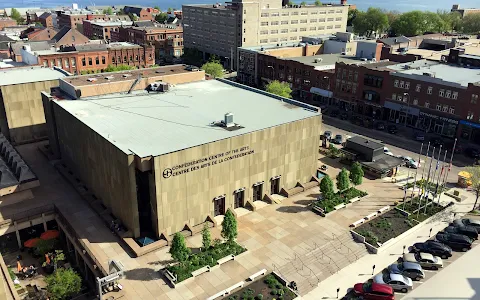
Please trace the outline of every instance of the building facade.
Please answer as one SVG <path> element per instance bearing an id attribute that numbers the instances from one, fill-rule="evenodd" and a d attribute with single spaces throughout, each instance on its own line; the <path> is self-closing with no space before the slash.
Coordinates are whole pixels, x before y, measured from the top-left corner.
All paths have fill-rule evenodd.
<path id="1" fill-rule="evenodd" d="M 46 12 L 39 17 L 39 22 L 46 28 L 53 28 L 54 26 L 54 21 L 52 13 Z"/>
<path id="2" fill-rule="evenodd" d="M 139 20 L 153 20 L 155 19 L 155 15 L 159 13 L 157 9 L 149 7 L 126 6 L 125 6 L 123 10 L 127 15 L 130 14 L 134 15 Z"/>
<path id="3" fill-rule="evenodd" d="M 113 32 L 119 32 L 119 27 L 124 26 L 128 26 L 132 25 L 133 21 L 115 21 L 111 22 L 107 21 L 97 21 L 83 20 L 83 34 L 92 40 L 108 40 L 108 41 L 112 40 L 112 32 L 116 40 L 117 38 Z"/>
<path id="4" fill-rule="evenodd" d="M 268 201 L 269 196 L 314 180 L 319 142 L 318 133 L 320 129 L 321 117 L 315 108 L 290 100 L 290 107 L 285 107 L 284 102 L 260 91 L 226 81 L 202 80 L 203 71 L 191 71 L 189 80 L 197 81 L 181 84 L 184 74 L 163 75 L 162 81 L 175 83 L 174 91 L 168 94 L 136 92 L 131 100 L 150 106 L 148 114 L 157 118 L 176 115 L 166 107 L 158 109 L 150 104 L 175 99 L 177 92 L 191 103 L 202 102 L 201 106 L 182 111 L 180 118 L 190 120 L 190 125 L 195 118 L 185 116 L 198 114 L 202 106 L 209 108 L 201 112 L 205 118 L 215 120 L 223 117 L 223 111 L 234 112 L 236 125 L 227 128 L 219 121 L 215 130 L 198 134 L 199 127 L 191 127 L 187 130 L 179 124 L 167 123 L 171 128 L 159 131 L 155 129 L 158 121 L 152 118 L 124 119 L 114 111 L 103 111 L 122 124 L 143 128 L 150 133 L 143 135 L 135 134 L 139 139 L 132 145 L 123 145 L 105 134 L 104 130 L 75 113 L 75 101 L 56 101 L 54 96 L 44 94 L 44 103 L 52 118 L 48 120 L 52 127 L 50 143 L 52 148 L 86 184 L 96 195 L 129 230 L 134 238 L 150 232 L 157 237 L 161 235 L 169 236 L 186 228 L 193 228 L 224 214 L 226 210 L 239 208 L 256 209 L 258 201 Z M 252 110 L 247 107 L 259 104 L 272 113 L 257 127 L 248 121 L 264 114 L 262 110 Z M 94 104 L 86 96 L 82 102 L 91 116 L 96 115 Z M 191 136 L 179 145 L 168 138 L 169 134 Z M 84 88 L 78 86 L 76 79 L 65 88 L 72 93 L 82 88 L 81 95 L 87 94 Z M 98 83 L 81 83 L 89 86 L 88 91 L 102 92 L 93 86 L 100 83 L 100 78 Z M 114 93 L 100 98 L 104 101 L 118 101 Z M 144 148 L 145 137 L 153 147 Z M 177 66 L 168 66 L 164 70 L 177 70 Z M 152 144 L 151 140 L 163 140 L 162 144 Z M 139 124 L 148 120 L 152 122 L 149 126 Z M 115 135 L 128 133 L 120 129 Z M 125 89 L 130 85 L 118 83 Z M 127 104 L 121 110 L 130 110 Z M 85 153 L 94 153 L 95 159 Z"/>
<path id="5" fill-rule="evenodd" d="M 225 5 L 183 5 L 183 22 L 185 29 L 186 48 L 196 49 L 204 53 L 218 55 L 231 70 L 236 66 L 237 48 L 250 46 L 265 45 L 273 43 L 299 42 L 302 36 L 307 36 L 340 32 L 345 32 L 348 12 L 348 4 L 315 6 L 311 5 L 303 6 L 299 5 L 283 6 L 281 0 L 263 0 L 247 1 L 237 0 Z"/>
<path id="6" fill-rule="evenodd" d="M 92 14 L 92 12 L 86 11 L 57 11 L 58 20 L 58 24 L 59 28 L 65 27 L 77 29 L 82 29 L 84 20 L 97 21 L 130 21 L 130 17 L 127 15 L 114 15 L 96 14 Z"/>
<path id="7" fill-rule="evenodd" d="M 144 27 L 126 26 L 128 27 L 119 27 L 118 40 L 141 45 L 152 45 L 155 47 L 156 57 L 159 59 L 163 59 L 170 61 L 173 59 L 179 59 L 183 54 L 184 43 L 183 40 L 183 27 L 172 25 L 157 24 L 156 26 Z M 112 40 L 114 40 L 112 35 Z"/>
<path id="8" fill-rule="evenodd" d="M 460 8 L 460 5 L 458 4 L 453 4 L 452 7 L 451 12 L 457 12 L 463 17 L 470 14 L 476 14 L 480 13 L 480 8 Z"/>
<path id="9" fill-rule="evenodd" d="M 18 23 L 14 20 L 10 18 L 6 17 L 0 17 L 0 30 L 2 30 L 6 27 L 16 26 L 17 24 Z"/>

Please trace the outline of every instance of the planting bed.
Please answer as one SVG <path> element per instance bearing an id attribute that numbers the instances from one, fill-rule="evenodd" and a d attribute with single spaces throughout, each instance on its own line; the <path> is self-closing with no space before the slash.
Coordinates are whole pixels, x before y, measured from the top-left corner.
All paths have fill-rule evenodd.
<path id="1" fill-rule="evenodd" d="M 405 202 L 405 207 L 403 203 L 398 205 L 397 207 L 411 214 L 409 219 L 414 219 L 421 222 L 434 215 L 438 213 L 444 209 L 444 207 L 434 202 L 429 201 L 425 210 L 426 201 L 423 198 L 421 203 L 419 203 L 419 198 L 415 197 L 410 201 Z M 420 210 L 417 215 L 417 213 L 420 204 Z"/>
<path id="2" fill-rule="evenodd" d="M 330 199 L 323 199 L 315 202 L 315 205 L 320 207 L 325 210 L 323 211 L 326 213 L 333 211 L 335 206 L 341 204 L 348 204 L 350 200 L 356 197 L 362 197 L 367 195 L 368 193 L 359 190 L 353 187 L 352 187 L 340 192 L 338 192 L 333 195 Z"/>
<path id="3" fill-rule="evenodd" d="M 354 231 L 364 236 L 366 240 L 366 242 L 376 247 L 378 246 L 377 242 L 382 243 L 382 244 L 389 240 L 398 236 L 411 228 L 417 224 L 415 221 L 409 219 L 396 210 L 391 210 L 386 213 L 368 222 L 357 227 Z"/>
<path id="4" fill-rule="evenodd" d="M 281 300 L 291 300 L 296 298 L 295 294 L 277 280 L 274 275 L 270 274 L 250 284 L 237 292 L 230 295 L 224 297 L 223 299 L 230 300 L 274 300 L 272 299 Z"/>
<path id="5" fill-rule="evenodd" d="M 426 180 L 424 179 L 419 179 L 421 180 L 417 180 L 415 186 L 416 188 L 423 187 L 425 188 L 427 186 L 426 184 Z M 433 191 L 436 189 L 436 184 L 433 182 L 429 182 L 428 185 L 428 190 Z M 444 192 L 445 188 L 443 185 L 439 185 L 438 189 L 438 193 Z M 406 184 L 406 188 L 411 188 L 414 186 L 414 182 L 410 182 Z"/>
<path id="6" fill-rule="evenodd" d="M 226 242 L 213 246 L 206 250 L 195 254 L 191 254 L 185 263 L 181 263 L 171 266 L 167 267 L 167 270 L 176 275 L 177 275 L 178 279 L 177 283 L 192 277 L 192 272 L 197 270 L 208 265 L 212 267 L 216 265 L 218 260 L 225 257 L 229 255 L 237 255 L 247 250 L 235 242 L 231 243 Z"/>

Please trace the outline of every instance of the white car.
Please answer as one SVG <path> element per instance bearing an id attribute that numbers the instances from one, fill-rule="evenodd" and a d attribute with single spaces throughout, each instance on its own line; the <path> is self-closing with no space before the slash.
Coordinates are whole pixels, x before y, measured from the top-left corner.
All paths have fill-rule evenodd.
<path id="1" fill-rule="evenodd" d="M 406 262 L 418 263 L 422 268 L 426 268 L 436 270 L 440 268 L 443 268 L 443 262 L 441 258 L 437 256 L 435 256 L 431 255 L 433 254 L 420 252 L 421 253 L 407 253 L 403 255 L 403 261 Z"/>
<path id="2" fill-rule="evenodd" d="M 397 157 L 401 159 L 406 163 L 406 167 L 411 168 L 415 168 L 415 169 L 420 167 L 420 162 L 418 162 L 414 159 L 408 156 L 403 156 L 401 155 Z"/>
<path id="3" fill-rule="evenodd" d="M 381 273 L 377 275 L 373 278 L 374 283 L 386 284 L 390 286 L 396 291 L 401 291 L 402 293 L 406 293 L 413 288 L 413 284 L 412 279 L 399 274 L 389 273 Z"/>

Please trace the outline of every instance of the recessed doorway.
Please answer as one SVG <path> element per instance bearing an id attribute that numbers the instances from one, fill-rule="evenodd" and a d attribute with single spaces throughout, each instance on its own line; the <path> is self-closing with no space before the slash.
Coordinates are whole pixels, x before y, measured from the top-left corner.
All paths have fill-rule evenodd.
<path id="1" fill-rule="evenodd" d="M 224 215 L 225 213 L 225 196 L 219 196 L 214 199 L 214 216 Z"/>
<path id="2" fill-rule="evenodd" d="M 275 177 L 277 178 L 272 178 L 271 183 L 271 195 L 278 194 L 279 194 L 280 190 L 280 177 Z"/>
<path id="3" fill-rule="evenodd" d="M 262 182 L 253 186 L 253 201 L 258 201 L 262 200 L 263 190 L 263 182 Z"/>
<path id="4" fill-rule="evenodd" d="M 234 206 L 235 210 L 237 208 L 244 207 L 244 190 L 236 190 L 234 194 Z"/>

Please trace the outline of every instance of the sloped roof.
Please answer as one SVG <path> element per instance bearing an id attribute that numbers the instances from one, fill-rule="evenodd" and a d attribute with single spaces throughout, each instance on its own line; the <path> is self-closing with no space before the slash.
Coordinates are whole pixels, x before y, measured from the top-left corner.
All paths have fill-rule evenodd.
<path id="1" fill-rule="evenodd" d="M 51 13 L 47 12 L 45 12 L 38 17 L 41 19 L 45 19 L 49 17 L 50 15 L 51 17 Z"/>
<path id="2" fill-rule="evenodd" d="M 126 6 L 124 8 L 124 12 L 127 14 L 131 13 L 133 14 L 140 15 L 140 13 L 142 9 L 142 7 Z"/>
<path id="3" fill-rule="evenodd" d="M 15 41 L 9 37 L 5 35 L 0 35 L 0 43 L 6 42 L 10 42 Z"/>
<path id="4" fill-rule="evenodd" d="M 77 42 L 84 43 L 89 41 L 90 40 L 79 31 L 76 29 L 63 26 L 57 33 L 51 40 L 51 41 L 60 42 L 65 38 L 70 37 L 76 36 L 76 38 L 72 41 L 68 43 L 75 43 Z M 76 41 L 79 36 L 81 40 Z"/>

